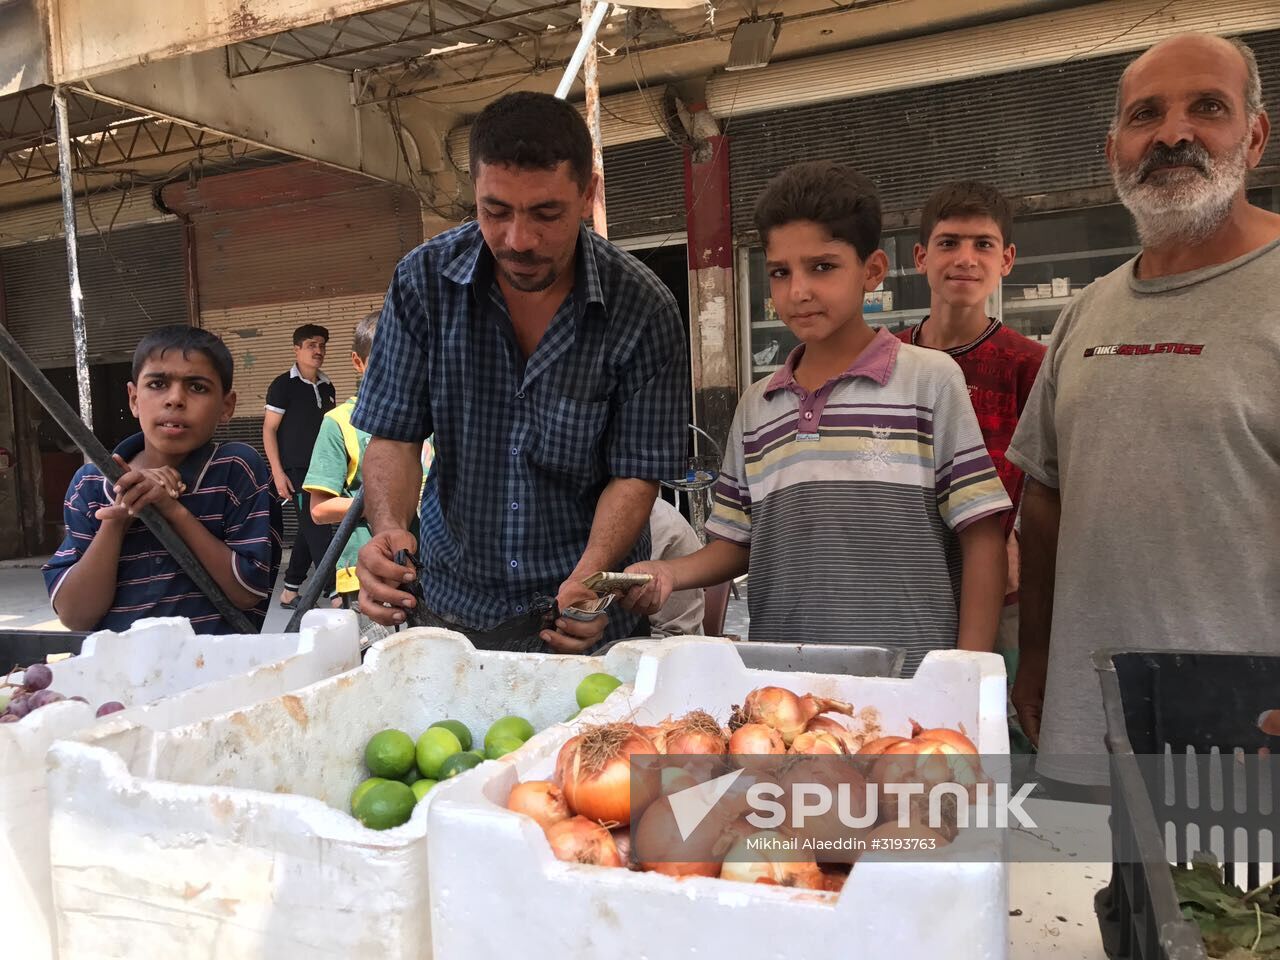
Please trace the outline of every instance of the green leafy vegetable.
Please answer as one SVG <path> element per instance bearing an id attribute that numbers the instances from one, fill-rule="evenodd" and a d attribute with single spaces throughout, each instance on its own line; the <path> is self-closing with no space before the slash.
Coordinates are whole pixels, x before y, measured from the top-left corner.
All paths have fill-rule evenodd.
<path id="1" fill-rule="evenodd" d="M 1234 886 L 1225 883 L 1216 860 L 1209 856 L 1197 856 L 1190 869 L 1173 869 L 1173 880 L 1184 917 L 1198 924 L 1209 956 L 1223 960 L 1280 960 L 1280 883 L 1272 882 L 1247 893 Z"/>

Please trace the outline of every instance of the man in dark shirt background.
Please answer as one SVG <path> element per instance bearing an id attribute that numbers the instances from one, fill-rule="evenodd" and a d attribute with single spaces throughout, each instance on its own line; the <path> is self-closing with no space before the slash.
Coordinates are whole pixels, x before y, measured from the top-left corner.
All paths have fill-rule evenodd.
<path id="1" fill-rule="evenodd" d="M 318 564 L 327 548 L 332 534 L 332 528 L 315 524 L 311 517 L 310 496 L 302 487 L 324 414 L 337 405 L 334 385 L 321 370 L 325 358 L 329 332 L 325 327 L 315 324 L 304 324 L 295 330 L 293 336 L 295 363 L 291 369 L 274 379 L 267 391 L 263 431 L 263 445 L 271 470 L 276 491 L 282 502 L 292 500 L 297 510 L 298 528 L 285 576 L 281 604 L 286 607 L 296 607 L 298 593 L 313 563 Z M 333 593 L 334 569 L 326 570 L 326 596 Z"/>

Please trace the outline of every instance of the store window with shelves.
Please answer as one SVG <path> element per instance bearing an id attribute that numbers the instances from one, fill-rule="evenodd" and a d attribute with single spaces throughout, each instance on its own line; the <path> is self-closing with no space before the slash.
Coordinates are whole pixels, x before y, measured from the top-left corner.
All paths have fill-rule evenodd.
<path id="1" fill-rule="evenodd" d="M 1015 221 L 1016 263 L 988 308 L 1011 328 L 1032 338 L 1047 339 L 1064 307 L 1088 284 L 1118 267 L 1138 253 L 1139 244 L 1130 214 L 1122 205 L 1113 205 L 1021 217 Z M 762 248 L 741 248 L 739 266 L 742 316 L 749 325 L 742 364 L 749 373 L 743 382 L 753 382 L 777 370 L 798 342 L 779 318 L 770 298 Z M 881 241 L 891 267 L 881 290 L 868 296 L 867 321 L 896 331 L 917 322 L 928 313 L 929 291 L 926 279 L 914 270 L 913 249 L 919 234 L 915 229 L 886 233 Z M 1280 186 L 1250 189 L 1249 201 L 1264 208 L 1280 212 Z"/>

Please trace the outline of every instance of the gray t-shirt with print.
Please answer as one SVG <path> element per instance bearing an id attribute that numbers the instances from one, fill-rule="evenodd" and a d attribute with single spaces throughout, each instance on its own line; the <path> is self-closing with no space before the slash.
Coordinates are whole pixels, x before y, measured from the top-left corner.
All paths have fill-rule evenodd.
<path id="1" fill-rule="evenodd" d="M 1007 457 L 1039 482 L 1060 489 L 1061 514 L 1048 678 L 1041 733 L 1039 773 L 1071 783 L 1105 784 L 1105 722 L 1091 653 L 1104 648 L 1280 652 L 1280 313 L 1280 244 L 1278 240 L 1234 261 L 1193 272 L 1149 280 L 1137 279 L 1133 260 L 1086 288 L 1062 314 Z"/>

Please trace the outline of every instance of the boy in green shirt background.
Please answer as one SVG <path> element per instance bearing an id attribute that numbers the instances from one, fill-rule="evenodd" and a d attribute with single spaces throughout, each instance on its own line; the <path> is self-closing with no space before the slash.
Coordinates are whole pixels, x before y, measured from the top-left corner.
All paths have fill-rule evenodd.
<path id="1" fill-rule="evenodd" d="M 322 422 L 303 487 L 310 495 L 312 520 L 317 524 L 330 525 L 341 522 L 362 484 L 361 465 L 371 434 L 353 427 L 351 420 L 359 393 L 327 413 Z M 356 575 L 357 554 L 372 535 L 366 521 L 360 520 L 336 563 L 336 589 L 343 606 L 351 607 L 358 595 L 359 585 Z M 363 378 L 381 311 L 373 311 L 357 324 L 353 336 L 351 362 L 358 376 Z M 429 439 L 423 446 L 423 473 L 429 468 L 432 453 Z"/>

